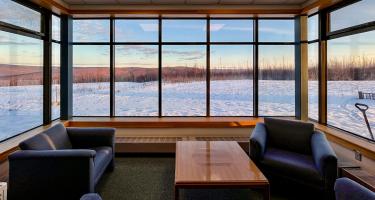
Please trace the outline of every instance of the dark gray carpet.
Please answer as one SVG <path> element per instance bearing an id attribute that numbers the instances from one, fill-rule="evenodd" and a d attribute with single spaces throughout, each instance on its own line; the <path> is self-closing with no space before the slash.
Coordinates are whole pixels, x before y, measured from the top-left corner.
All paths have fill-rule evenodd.
<path id="1" fill-rule="evenodd" d="M 109 172 L 104 175 L 97 188 L 97 190 L 104 200 L 174 200 L 174 169 L 175 161 L 174 157 L 120 157 L 116 159 L 116 167 L 113 172 Z M 255 191 L 247 190 L 231 190 L 181 190 L 181 200 L 240 200 L 244 199 L 251 200 L 255 200 L 262 199 L 261 194 Z M 287 198 L 282 198 L 276 194 L 271 193 L 272 200 L 283 200 Z"/>

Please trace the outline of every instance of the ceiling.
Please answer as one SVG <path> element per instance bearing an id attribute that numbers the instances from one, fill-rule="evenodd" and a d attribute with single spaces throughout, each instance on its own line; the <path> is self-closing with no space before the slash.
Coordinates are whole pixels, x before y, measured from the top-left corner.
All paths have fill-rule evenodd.
<path id="1" fill-rule="evenodd" d="M 165 5 L 165 4 L 172 5 L 170 4 L 179 5 L 181 4 L 186 5 L 296 5 L 301 6 L 308 2 L 311 2 L 311 0 L 60 0 L 69 5 L 123 5 L 131 4 L 133 5 L 142 4 Z"/>

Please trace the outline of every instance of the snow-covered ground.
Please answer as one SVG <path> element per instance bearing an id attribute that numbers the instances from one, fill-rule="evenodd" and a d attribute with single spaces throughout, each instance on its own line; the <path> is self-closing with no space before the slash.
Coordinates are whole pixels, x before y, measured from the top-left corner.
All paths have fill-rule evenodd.
<path id="1" fill-rule="evenodd" d="M 43 112 L 42 110 L 43 92 L 42 86 L 17 86 L 15 87 L 0 87 L 0 140 L 24 131 L 41 124 Z M 357 102 L 369 104 L 368 117 L 372 127 L 375 132 L 375 100 L 358 100 L 358 90 L 365 92 L 374 92 L 375 81 L 352 82 L 348 81 L 337 81 L 328 83 L 328 119 L 330 124 L 356 133 L 366 137 L 370 137 L 362 115 L 353 105 Z M 211 108 L 210 112 L 212 116 L 251 116 L 253 112 L 253 80 L 225 80 L 225 81 L 211 81 Z M 206 109 L 206 82 L 192 82 L 190 83 L 163 83 L 162 97 L 163 115 L 168 116 L 204 116 Z M 116 116 L 156 116 L 158 112 L 158 82 L 139 83 L 121 82 L 115 85 Z M 259 81 L 259 114 L 273 116 L 294 116 L 294 90 L 294 81 Z M 87 116 L 109 116 L 109 83 L 83 83 L 81 84 L 74 84 L 73 89 L 74 115 Z M 317 82 L 309 82 L 309 98 L 310 116 L 317 116 Z M 58 113 L 59 103 L 53 103 L 53 114 Z"/>

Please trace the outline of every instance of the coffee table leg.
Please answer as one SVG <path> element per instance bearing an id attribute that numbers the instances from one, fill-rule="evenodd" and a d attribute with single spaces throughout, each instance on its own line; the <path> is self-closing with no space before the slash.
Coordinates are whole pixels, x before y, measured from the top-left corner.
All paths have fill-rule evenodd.
<path id="1" fill-rule="evenodd" d="M 269 185 L 265 185 L 267 186 L 264 186 L 263 191 L 263 199 L 266 200 L 270 200 L 270 189 Z"/>
<path id="2" fill-rule="evenodd" d="M 175 200 L 178 200 L 179 198 L 179 190 L 177 186 L 176 185 L 174 190 L 175 194 Z"/>

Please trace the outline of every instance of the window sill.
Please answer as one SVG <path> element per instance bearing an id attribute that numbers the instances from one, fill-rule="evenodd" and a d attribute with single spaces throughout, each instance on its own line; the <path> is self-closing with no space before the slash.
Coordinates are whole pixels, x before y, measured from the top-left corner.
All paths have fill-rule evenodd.
<path id="1" fill-rule="evenodd" d="M 356 150 L 360 152 L 365 156 L 367 157 L 375 160 L 375 144 L 359 137 L 354 136 L 337 129 L 333 128 L 314 122 L 313 122 L 316 128 L 317 129 L 325 133 L 327 137 L 327 139 L 334 143 L 341 145 L 350 150 Z"/>
<path id="2" fill-rule="evenodd" d="M 165 117 L 161 118 L 153 117 L 118 117 L 114 118 L 104 117 L 75 117 L 71 120 L 70 120 L 66 126 L 77 127 L 88 127 L 97 126 L 104 127 L 127 128 L 250 128 L 255 127 L 256 123 L 263 121 L 263 118 L 249 117 Z"/>

